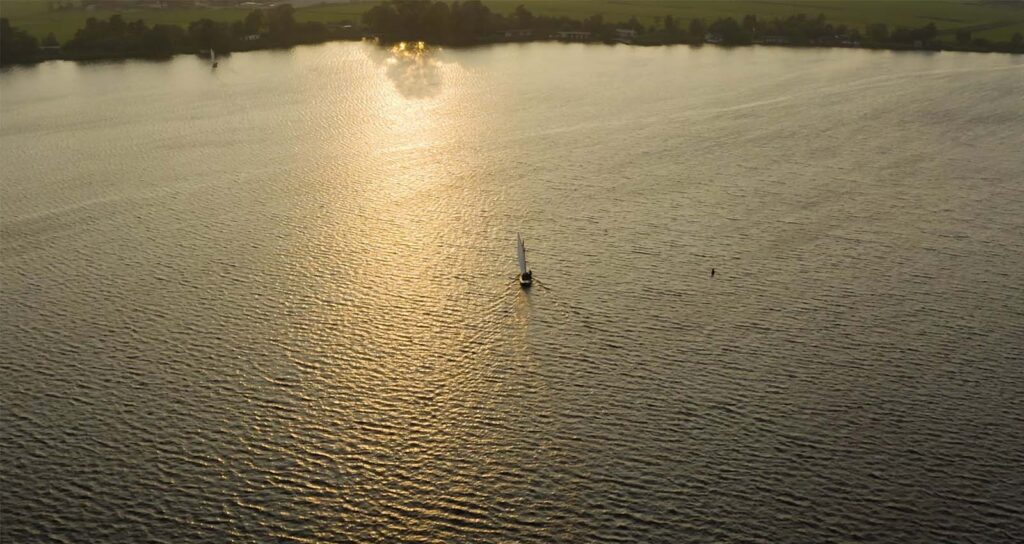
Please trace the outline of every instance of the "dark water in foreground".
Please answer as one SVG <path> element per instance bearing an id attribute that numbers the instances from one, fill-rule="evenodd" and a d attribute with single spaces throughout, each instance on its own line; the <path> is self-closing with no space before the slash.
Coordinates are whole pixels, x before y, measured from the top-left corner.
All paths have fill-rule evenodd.
<path id="1" fill-rule="evenodd" d="M 1014 56 L 756 48 L 640 48 L 539 44 L 402 56 L 355 43 L 233 55 L 214 72 L 199 59 L 83 65 L 52 63 L 0 74 L 2 275 L 0 540 L 4 542 L 326 542 L 330 541 L 603 542 L 760 541 L 1008 542 L 1024 532 L 1024 61 Z M 538 285 L 525 294 L 513 282 L 515 232 L 524 232 Z"/>

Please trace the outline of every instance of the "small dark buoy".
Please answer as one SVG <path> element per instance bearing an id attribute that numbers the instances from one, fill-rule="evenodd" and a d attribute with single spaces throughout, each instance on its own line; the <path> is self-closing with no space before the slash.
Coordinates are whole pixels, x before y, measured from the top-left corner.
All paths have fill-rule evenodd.
<path id="1" fill-rule="evenodd" d="M 712 268 L 711 271 L 711 277 L 713 278 L 715 275 L 715 268 Z"/>

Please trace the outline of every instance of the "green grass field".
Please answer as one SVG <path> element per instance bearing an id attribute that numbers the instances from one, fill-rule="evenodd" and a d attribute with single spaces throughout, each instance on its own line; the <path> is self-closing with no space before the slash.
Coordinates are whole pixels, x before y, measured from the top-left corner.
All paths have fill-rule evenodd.
<path id="1" fill-rule="evenodd" d="M 783 17 L 801 13 L 815 16 L 822 12 L 832 24 L 845 24 L 862 29 L 867 23 L 881 22 L 893 27 L 897 25 L 920 27 L 932 21 L 939 28 L 941 37 L 949 37 L 958 28 L 972 28 L 975 36 L 997 41 L 1008 41 L 1014 32 L 1024 33 L 1024 2 L 1017 5 L 969 0 L 791 0 L 787 1 L 721 0 L 483 0 L 492 9 L 501 13 L 510 13 L 521 3 L 538 15 L 566 16 L 577 20 L 600 12 L 607 21 L 625 21 L 634 16 L 647 25 L 658 24 L 661 17 L 669 14 L 685 23 L 694 18 L 711 20 L 721 17 L 741 18 L 748 13 L 762 18 Z M 9 18 L 12 24 L 40 37 L 52 32 L 62 41 L 69 39 L 88 17 L 106 18 L 115 13 L 122 13 L 128 20 L 142 19 L 151 24 L 186 24 L 204 17 L 220 21 L 232 21 L 242 19 L 249 10 L 240 8 L 139 9 L 49 12 L 46 0 L 4 0 L 0 6 L 0 15 Z M 303 7 L 297 10 L 296 18 L 301 21 L 342 22 L 359 20 L 362 13 L 379 2 L 367 1 Z"/>
<path id="2" fill-rule="evenodd" d="M 28 32 L 41 39 L 52 31 L 61 43 L 71 38 L 78 29 L 83 27 L 88 18 L 106 19 L 115 14 L 121 14 L 128 21 L 142 19 L 148 24 L 173 24 L 187 26 L 190 22 L 205 18 L 220 21 L 234 21 L 242 19 L 251 10 L 236 8 L 224 8 L 210 9 L 198 8 L 157 10 L 151 9 L 77 10 L 53 12 L 49 12 L 47 2 L 38 0 L 3 0 L 0 10 L 0 15 L 10 20 L 11 24 Z"/>
<path id="3" fill-rule="evenodd" d="M 722 17 L 732 17 L 739 20 L 746 14 L 753 14 L 760 18 L 782 18 L 801 13 L 814 16 L 821 12 L 833 24 L 844 24 L 862 29 L 869 23 L 885 23 L 892 27 L 899 25 L 919 27 L 932 22 L 943 32 L 953 33 L 956 29 L 987 26 L 991 29 L 975 32 L 975 36 L 1006 42 L 1016 30 L 1024 33 L 1024 3 L 1016 7 L 1003 3 L 995 3 L 966 0 L 792 0 L 788 1 L 754 0 L 484 0 L 493 10 L 503 13 L 510 13 L 520 4 L 527 6 L 533 13 L 578 19 L 600 12 L 606 20 L 627 20 L 634 15 L 643 23 L 649 25 L 657 24 L 663 16 L 670 14 L 685 23 L 694 18 L 711 20 Z"/>
<path id="4" fill-rule="evenodd" d="M 325 22 L 323 23 L 349 21 L 357 23 L 361 21 L 362 14 L 375 5 L 379 4 L 379 1 L 365 2 L 359 2 L 326 4 L 315 6 L 304 7 L 296 11 L 296 20 L 301 22 L 314 21 Z"/>

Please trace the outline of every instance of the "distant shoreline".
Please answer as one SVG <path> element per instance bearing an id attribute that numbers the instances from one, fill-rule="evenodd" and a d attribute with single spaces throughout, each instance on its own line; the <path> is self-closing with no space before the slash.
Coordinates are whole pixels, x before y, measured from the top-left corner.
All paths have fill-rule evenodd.
<path id="1" fill-rule="evenodd" d="M 933 21 L 919 27 L 873 23 L 862 27 L 830 23 L 822 13 L 814 17 L 803 13 L 768 19 L 749 14 L 738 20 L 730 16 L 713 20 L 694 18 L 685 26 L 670 15 L 658 18 L 656 25 L 646 25 L 633 16 L 628 21 L 606 22 L 600 13 L 579 20 L 563 16 L 535 15 L 522 5 L 509 14 L 493 12 L 482 1 L 474 0 L 450 3 L 426 0 L 391 0 L 371 7 L 360 15 L 361 22 L 323 22 L 297 19 L 298 10 L 286 3 L 228 15 L 243 17 L 236 20 L 203 18 L 196 21 L 149 25 L 132 14 L 113 13 L 108 19 L 89 17 L 70 39 L 60 43 L 51 31 L 43 40 L 10 23 L 7 18 L 2 18 L 0 64 L 30 64 L 52 60 L 85 61 L 131 59 L 164 60 L 180 54 L 222 55 L 245 51 L 285 49 L 289 47 L 339 41 L 374 40 L 382 44 L 421 43 L 446 47 L 467 47 L 505 43 L 558 42 L 652 46 L 674 45 L 738 47 L 752 45 L 809 48 L 842 48 L 899 51 L 939 51 L 1024 54 L 1024 37 L 1017 31 L 1008 42 L 995 42 L 973 36 L 971 28 L 956 30 L 955 41 L 949 41 L 950 30 L 940 31 Z"/>
<path id="2" fill-rule="evenodd" d="M 693 48 L 699 48 L 707 46 L 729 48 L 766 47 L 796 49 L 841 49 L 906 52 L 998 53 L 1016 55 L 1023 54 L 1019 51 L 1002 51 L 989 49 L 940 47 L 935 48 L 863 45 L 816 44 L 810 45 L 751 43 L 752 44 L 681 43 L 630 43 L 611 41 L 560 40 L 553 38 L 538 38 L 527 40 L 493 40 L 464 45 L 437 45 L 441 47 L 463 49 L 504 44 L 553 43 L 614 46 L 646 47 L 687 46 Z M 59 52 L 51 55 L 44 51 L 33 59 L 4 64 L 4 66 L 29 66 L 51 61 L 64 61 L 88 63 L 106 61 L 137 60 L 158 62 L 167 61 L 180 56 L 196 56 L 205 57 L 205 51 L 189 52 L 180 52 L 162 56 L 123 55 L 101 52 Z M 336 38 L 312 42 L 305 42 L 279 46 L 257 47 L 227 51 L 220 55 L 227 58 L 233 53 L 240 53 L 260 51 L 287 50 L 297 46 L 314 45 L 341 42 L 373 42 L 382 47 L 402 43 L 402 40 L 382 40 L 374 35 L 354 38 Z"/>

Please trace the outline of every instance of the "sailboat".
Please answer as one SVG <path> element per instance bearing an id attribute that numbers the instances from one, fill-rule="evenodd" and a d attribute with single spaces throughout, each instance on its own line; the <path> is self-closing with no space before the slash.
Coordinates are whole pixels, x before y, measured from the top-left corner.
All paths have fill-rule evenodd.
<path id="1" fill-rule="evenodd" d="M 528 287 L 532 284 L 532 272 L 527 267 L 525 246 L 521 235 L 517 233 L 517 255 L 520 274 L 519 274 L 518 279 L 521 286 Z"/>
<path id="2" fill-rule="evenodd" d="M 210 60 L 212 68 L 216 68 L 218 65 L 218 63 L 216 59 L 214 50 L 211 47 L 210 52 Z"/>

